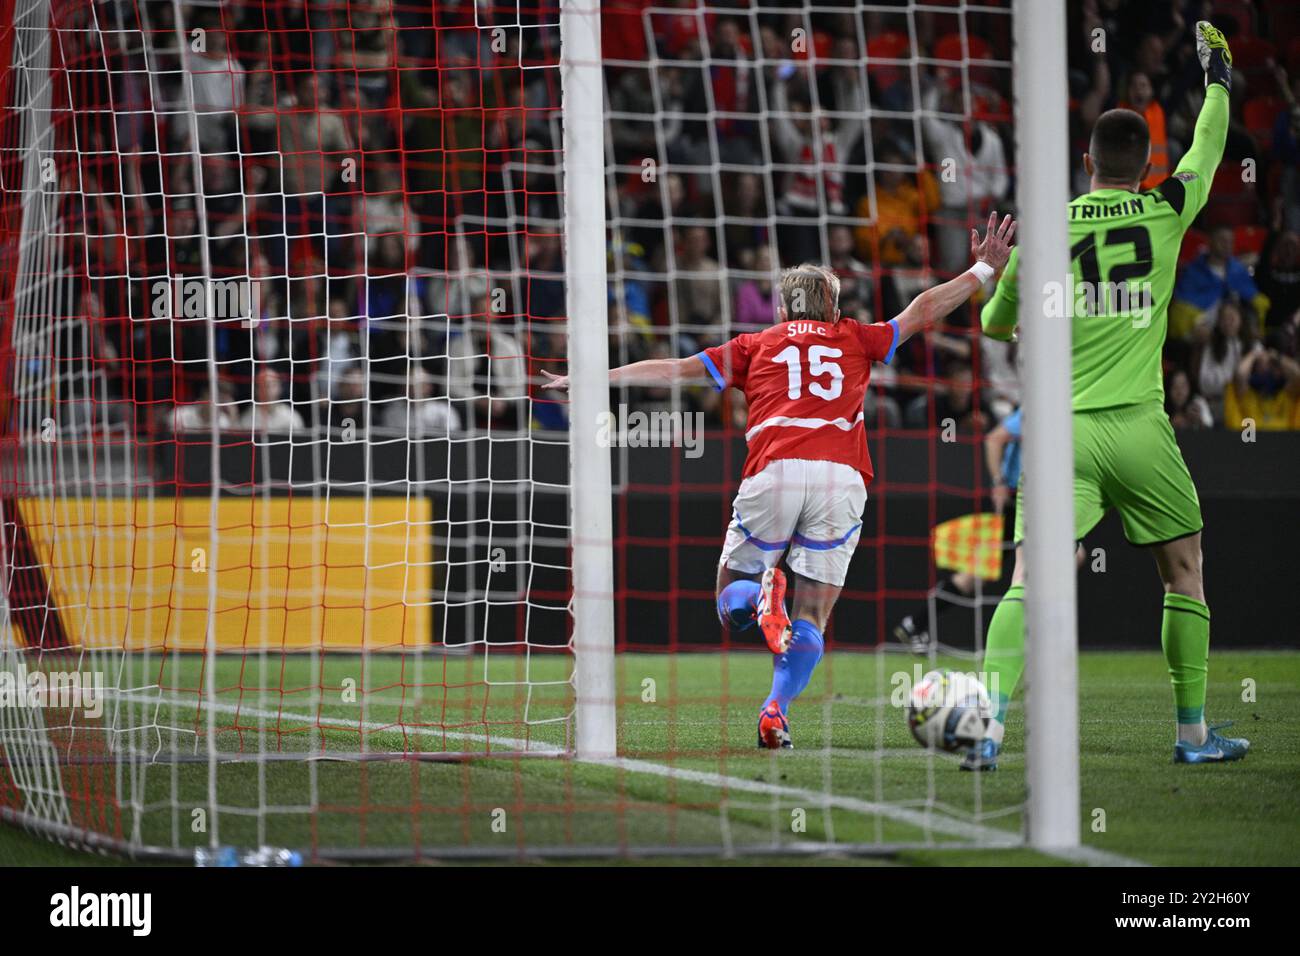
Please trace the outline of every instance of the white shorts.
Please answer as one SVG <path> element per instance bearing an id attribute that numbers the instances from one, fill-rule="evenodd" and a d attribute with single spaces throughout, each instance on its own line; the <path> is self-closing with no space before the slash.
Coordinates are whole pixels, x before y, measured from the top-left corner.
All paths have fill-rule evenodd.
<path id="1" fill-rule="evenodd" d="M 754 576 L 779 563 L 788 548 L 788 565 L 796 574 L 823 583 L 842 586 L 860 535 L 861 517 L 868 496 L 860 473 L 852 467 L 837 462 L 786 459 L 770 462 L 762 471 L 742 481 L 733 504 L 733 513 L 719 561 L 733 571 Z"/>

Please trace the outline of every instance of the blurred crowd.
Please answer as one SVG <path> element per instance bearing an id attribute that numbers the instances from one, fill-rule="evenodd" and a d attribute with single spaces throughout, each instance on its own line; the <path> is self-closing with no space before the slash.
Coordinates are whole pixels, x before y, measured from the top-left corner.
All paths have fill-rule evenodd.
<path id="1" fill-rule="evenodd" d="M 680 354 L 772 320 L 776 269 L 807 258 L 828 262 L 844 281 L 843 311 L 862 320 L 880 320 L 898 313 L 918 292 L 966 267 L 969 226 L 983 223 L 990 208 L 1010 210 L 1014 195 L 1009 19 L 999 11 L 967 10 L 962 18 L 937 9 L 856 11 L 760 16 L 682 0 L 673 13 L 651 14 L 648 46 L 624 39 L 606 53 L 615 155 L 628 174 L 618 180 L 618 217 L 627 246 L 615 251 L 617 275 L 637 286 L 630 327 L 685 332 L 670 342 L 654 340 L 643 351 Z M 1151 188 L 1172 172 L 1190 143 L 1204 88 L 1191 26 L 1208 18 L 1228 34 L 1236 59 L 1229 140 L 1210 202 L 1183 244 L 1164 358 L 1169 414 L 1178 428 L 1300 428 L 1300 379 L 1296 335 L 1300 312 L 1300 3 L 1209 0 L 1073 0 L 1069 7 L 1071 180 L 1076 195 L 1089 189 L 1081 160 L 1094 119 L 1107 108 L 1126 107 L 1144 114 L 1153 135 L 1152 170 L 1142 188 Z M 978 302 L 901 351 L 890 368 L 876 367 L 867 412 L 880 428 L 927 428 L 950 419 L 962 430 L 985 431 L 1020 402 L 1015 347 L 980 338 L 975 331 Z M 666 182 L 644 184 L 639 165 L 647 154 L 668 160 Z M 808 40 L 803 56 L 785 43 L 802 29 Z M 673 117 L 666 130 L 654 127 L 655 112 Z M 691 124 L 694 114 L 714 116 L 713 124 Z M 722 408 L 740 423 L 744 409 Z"/>
<path id="2" fill-rule="evenodd" d="M 169 2 L 138 0 L 134 37 L 108 52 L 110 70 L 70 72 L 81 161 L 63 170 L 67 248 L 94 281 L 81 297 L 107 391 L 139 430 L 422 433 L 566 426 L 564 401 L 541 385 L 540 368 L 562 369 L 565 357 L 557 14 L 553 3 L 500 11 L 464 0 L 418 5 L 387 0 L 234 2 L 186 8 L 179 32 Z M 889 319 L 921 291 L 968 266 L 969 227 L 1012 205 L 1014 183 L 1008 3 L 969 9 L 824 3 L 809 11 L 718 0 L 611 0 L 603 9 L 610 231 L 608 246 L 611 363 L 689 353 L 774 320 L 778 270 L 803 260 L 827 262 L 842 278 L 842 312 L 864 321 Z M 1145 114 L 1153 135 L 1153 186 L 1187 150 L 1202 92 L 1190 25 L 1206 17 L 1225 30 L 1235 54 L 1231 135 L 1210 202 L 1184 244 L 1165 354 L 1169 413 L 1178 428 L 1300 427 L 1300 107 L 1300 4 L 1262 0 L 1070 0 L 1070 117 L 1073 188 L 1087 190 L 1080 160 L 1094 118 L 1121 104 Z M 875 428 L 932 428 L 950 418 L 961 431 L 984 432 L 1019 405 L 1016 346 L 979 337 L 976 302 L 875 370 L 866 414 Z M 149 278 L 203 273 L 253 282 L 258 314 L 210 324 L 171 305 L 172 322 L 150 322 Z M 738 397 L 696 389 L 682 397 L 718 423 L 744 423 Z M 617 399 L 650 411 L 679 400 L 663 391 L 631 388 Z M 204 42 L 183 52 L 176 36 L 198 30 Z"/>

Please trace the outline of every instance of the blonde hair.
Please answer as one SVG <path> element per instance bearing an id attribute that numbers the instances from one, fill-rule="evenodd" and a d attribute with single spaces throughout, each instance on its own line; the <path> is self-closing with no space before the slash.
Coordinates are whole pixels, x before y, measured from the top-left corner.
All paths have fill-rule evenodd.
<path id="1" fill-rule="evenodd" d="M 785 271 L 781 276 L 780 285 L 781 300 L 788 320 L 803 320 L 819 322 L 836 321 L 841 280 L 830 269 L 813 263 L 804 263 Z"/>

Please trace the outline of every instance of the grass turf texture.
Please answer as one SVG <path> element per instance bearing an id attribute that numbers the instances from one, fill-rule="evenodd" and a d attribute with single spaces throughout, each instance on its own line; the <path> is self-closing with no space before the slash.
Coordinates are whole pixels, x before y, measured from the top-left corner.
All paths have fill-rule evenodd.
<path id="1" fill-rule="evenodd" d="M 1016 847 L 971 851 L 950 824 L 979 826 L 985 838 L 1019 833 L 1025 792 L 1022 713 L 1013 708 L 1002 769 L 995 774 L 959 774 L 953 756 L 928 754 L 915 745 L 890 698 L 896 673 L 915 674 L 912 656 L 842 652 L 830 655 L 791 714 L 796 751 L 772 754 L 753 749 L 757 708 L 768 684 L 771 658 L 764 654 L 624 654 L 619 656 L 621 767 L 545 757 L 477 757 L 453 763 L 300 761 L 219 765 L 220 842 L 345 849 L 418 847 L 424 857 L 472 846 L 508 857 L 525 849 L 565 847 L 662 847 L 669 861 L 714 862 L 718 847 L 752 848 L 828 839 L 856 845 L 931 845 L 861 862 L 1028 864 L 1056 862 Z M 1211 655 L 1210 718 L 1233 718 L 1255 748 L 1241 765 L 1194 767 L 1172 765 L 1171 697 L 1162 657 L 1153 653 L 1085 653 L 1080 656 L 1083 834 L 1086 845 L 1147 863 L 1189 865 L 1293 864 L 1300 855 L 1300 796 L 1293 784 L 1300 746 L 1300 652 L 1227 652 Z M 568 711 L 567 659 L 556 656 L 495 656 L 486 666 L 493 686 L 482 684 L 483 658 L 388 658 L 328 655 L 313 666 L 307 658 L 224 658 L 218 666 L 218 740 L 222 751 L 416 751 L 515 750 L 526 735 L 535 747 L 562 745 L 562 722 L 546 723 Z M 188 848 L 206 840 L 190 832 L 191 810 L 207 806 L 207 763 L 147 766 L 141 823 L 146 842 Z M 92 859 L 0 827 L 0 863 L 88 862 Z M 189 731 L 207 725 L 194 693 L 160 709 L 157 724 L 181 728 L 179 748 L 202 754 L 206 745 Z M 201 657 L 174 657 L 153 672 L 164 688 L 201 687 Z M 357 682 L 364 706 L 343 700 L 348 679 Z M 1256 703 L 1242 702 L 1242 681 L 1254 680 Z M 557 683 L 527 693 L 525 677 Z M 1104 810 L 1104 832 L 1092 828 Z"/>

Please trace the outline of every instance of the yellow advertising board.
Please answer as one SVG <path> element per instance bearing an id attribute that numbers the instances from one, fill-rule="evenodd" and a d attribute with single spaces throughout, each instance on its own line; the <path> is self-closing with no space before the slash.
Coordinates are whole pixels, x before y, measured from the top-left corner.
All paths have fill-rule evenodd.
<path id="1" fill-rule="evenodd" d="M 217 502 L 215 554 L 211 546 L 211 503 L 207 497 L 24 499 L 19 505 L 71 643 L 91 647 L 192 650 L 204 648 L 210 584 L 216 580 L 215 629 L 219 648 L 385 648 L 429 644 L 432 632 L 433 557 L 430 501 L 424 497 L 297 496 L 247 497 L 222 496 Z"/>

